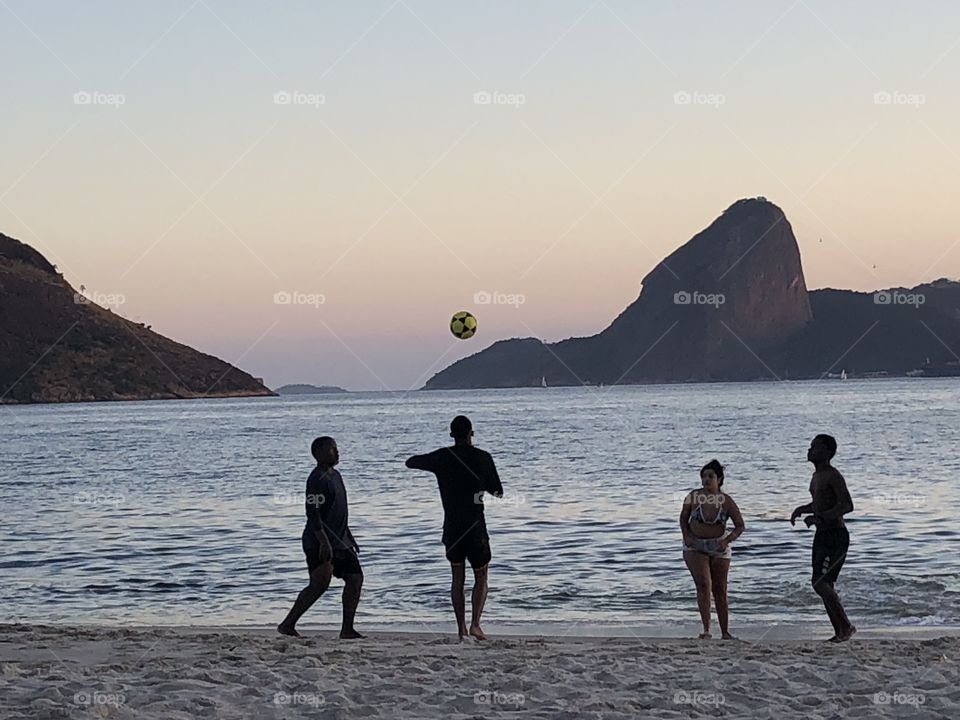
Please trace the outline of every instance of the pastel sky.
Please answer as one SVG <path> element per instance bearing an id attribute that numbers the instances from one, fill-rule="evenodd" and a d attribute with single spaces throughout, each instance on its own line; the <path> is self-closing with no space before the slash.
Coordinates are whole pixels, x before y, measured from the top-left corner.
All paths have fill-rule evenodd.
<path id="1" fill-rule="evenodd" d="M 0 0 L 0 52 L 4 109 L 0 121 L 0 231 L 32 244 L 88 293 L 123 296 L 122 314 L 265 378 L 268 385 L 306 381 L 362 389 L 419 387 L 433 372 L 502 338 L 534 335 L 550 340 L 598 332 L 638 295 L 643 275 L 739 197 L 763 195 L 784 208 L 800 243 L 808 286 L 867 290 L 960 276 L 960 232 L 956 218 L 960 156 L 960 4 L 950 1 L 907 2 L 535 0 L 388 0 L 280 3 L 204 0 L 62 2 Z M 456 341 L 446 327 L 453 311 L 475 311 L 481 331 L 470 341 Z M 519 302 L 483 305 L 475 295 L 484 291 Z M 286 292 L 312 304 L 276 304 L 274 295 Z"/>

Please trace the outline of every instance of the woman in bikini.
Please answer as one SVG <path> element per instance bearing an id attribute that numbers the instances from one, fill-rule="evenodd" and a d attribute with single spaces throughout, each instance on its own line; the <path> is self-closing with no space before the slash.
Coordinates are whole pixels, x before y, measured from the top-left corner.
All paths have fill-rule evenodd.
<path id="1" fill-rule="evenodd" d="M 680 515 L 680 525 L 683 538 L 683 557 L 696 585 L 698 605 L 703 627 L 700 639 L 711 639 L 711 590 L 715 603 L 723 639 L 733 639 L 728 626 L 727 578 L 731 559 L 730 544 L 744 532 L 745 526 L 739 508 L 732 498 L 721 490 L 724 480 L 724 467 L 716 460 L 712 460 L 700 470 L 702 488 L 691 491 L 685 498 Z M 726 527 L 728 520 L 733 520 L 734 530 L 727 535 Z"/>

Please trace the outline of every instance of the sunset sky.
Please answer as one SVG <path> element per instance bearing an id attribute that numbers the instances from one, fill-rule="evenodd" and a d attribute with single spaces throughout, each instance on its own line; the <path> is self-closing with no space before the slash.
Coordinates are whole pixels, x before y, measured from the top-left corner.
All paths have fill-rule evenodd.
<path id="1" fill-rule="evenodd" d="M 598 332 L 637 296 L 645 273 L 740 197 L 764 195 L 784 209 L 799 241 L 808 286 L 868 290 L 960 276 L 960 228 L 956 219 L 960 157 L 960 3 L 931 0 L 923 2 L 642 2 L 611 0 L 248 2 L 169 0 L 161 3 L 0 0 L 0 50 L 4 111 L 0 120 L 0 230 L 41 250 L 76 287 L 125 297 L 120 313 L 264 378 L 269 386 L 302 381 L 358 389 L 419 387 L 435 371 L 502 338 L 534 335 L 550 340 Z M 457 310 L 475 311 L 481 330 L 470 342 L 453 339 L 446 324 Z M 477 304 L 478 291 L 521 297 L 522 304 Z M 277 293 L 291 293 L 304 304 L 276 304 Z"/>

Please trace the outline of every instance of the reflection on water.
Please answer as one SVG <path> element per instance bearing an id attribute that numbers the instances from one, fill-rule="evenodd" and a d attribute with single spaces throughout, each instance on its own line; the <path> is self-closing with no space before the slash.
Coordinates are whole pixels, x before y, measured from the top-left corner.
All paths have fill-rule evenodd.
<path id="1" fill-rule="evenodd" d="M 825 430 L 841 442 L 836 464 L 846 476 L 857 508 L 850 519 L 851 551 L 839 584 L 852 618 L 871 624 L 960 624 L 960 555 L 956 552 L 960 429 L 960 381 L 940 379 L 396 393 L 150 403 L 0 407 L 4 462 L 0 466 L 3 622 L 264 623 L 280 619 L 307 576 L 300 549 L 303 484 L 311 466 L 308 442 L 319 433 L 336 436 L 367 579 L 360 615 L 384 623 L 435 621 L 448 607 L 449 570 L 440 545 L 441 508 L 433 477 L 404 468 L 405 457 L 446 443 L 449 418 L 462 411 L 474 419 L 477 444 L 494 453 L 507 493 L 505 501 L 489 503 L 487 512 L 494 556 L 488 612 L 492 621 L 690 623 L 697 618 L 692 586 L 681 558 L 677 517 L 683 492 L 697 484 L 698 467 L 715 456 L 727 466 L 726 488 L 740 503 L 749 529 L 734 547 L 730 600 L 737 623 L 822 620 L 822 610 L 808 585 L 811 532 L 786 522 L 794 505 L 805 503 L 811 470 L 804 457 L 811 436 Z M 327 597 L 306 619 L 335 621 L 339 603 Z"/>

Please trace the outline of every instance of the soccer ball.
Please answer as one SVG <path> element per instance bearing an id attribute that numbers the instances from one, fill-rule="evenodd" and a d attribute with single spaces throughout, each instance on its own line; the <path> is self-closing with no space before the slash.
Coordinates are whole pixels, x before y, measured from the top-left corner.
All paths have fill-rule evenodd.
<path id="1" fill-rule="evenodd" d="M 473 337 L 477 329 L 477 320 L 470 312 L 462 311 L 453 315 L 450 324 L 450 329 L 453 335 L 460 339 L 464 340 Z"/>

